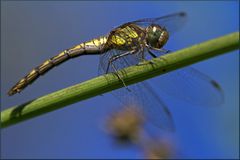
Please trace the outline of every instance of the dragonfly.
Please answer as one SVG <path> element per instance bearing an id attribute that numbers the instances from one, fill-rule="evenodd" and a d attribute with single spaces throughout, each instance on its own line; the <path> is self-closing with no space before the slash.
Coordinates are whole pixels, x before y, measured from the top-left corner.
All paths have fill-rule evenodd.
<path id="1" fill-rule="evenodd" d="M 148 82 L 142 82 L 128 86 L 127 87 L 118 71 L 129 66 L 136 65 L 146 60 L 148 56 L 155 58 L 156 57 L 166 54 L 170 51 L 163 48 L 172 34 L 181 28 L 186 21 L 187 14 L 183 11 L 155 18 L 145 18 L 125 23 L 115 28 L 105 35 L 77 45 L 63 51 L 57 55 L 47 60 L 40 65 L 31 70 L 28 74 L 19 81 L 9 90 L 8 95 L 10 96 L 20 92 L 29 85 L 35 81 L 38 77 L 43 75 L 51 69 L 60 64 L 70 59 L 77 57 L 88 55 L 100 55 L 99 66 L 98 72 L 100 75 L 112 72 L 116 75 L 125 87 L 112 92 L 115 97 L 117 97 L 124 106 L 138 106 L 152 123 L 153 124 L 161 128 L 169 130 L 174 130 L 174 125 L 173 120 L 170 112 L 165 104 Z M 160 89 L 173 96 L 185 100 L 194 104 L 212 106 L 220 104 L 223 98 L 223 93 L 219 84 L 214 80 L 199 71 L 190 67 L 188 67 L 160 76 L 158 82 L 154 84 Z"/>

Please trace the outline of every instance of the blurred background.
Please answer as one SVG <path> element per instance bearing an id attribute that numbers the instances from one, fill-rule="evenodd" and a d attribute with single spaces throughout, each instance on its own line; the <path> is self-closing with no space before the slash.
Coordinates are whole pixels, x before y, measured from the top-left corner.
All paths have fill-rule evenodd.
<path id="1" fill-rule="evenodd" d="M 77 44 L 105 34 L 115 27 L 123 23 L 141 18 L 162 16 L 179 11 L 185 11 L 188 15 L 188 22 L 183 28 L 171 37 L 165 48 L 172 50 L 176 50 L 233 32 L 239 31 L 239 1 L 203 2 L 164 2 L 74 2 L 27 2 L 1 1 L 1 110 L 13 106 L 66 87 L 79 83 L 97 76 L 98 56 L 87 56 L 74 59 L 67 62 L 52 70 L 28 87 L 20 94 L 8 97 L 7 92 L 14 84 L 34 67 L 63 50 Z M 145 155 L 139 148 L 132 146 L 119 147 L 114 144 L 111 137 L 104 130 L 107 115 L 119 106 L 119 102 L 109 93 L 102 96 L 98 96 L 66 107 L 58 110 L 1 130 L 1 158 L 94 158 L 141 158 Z M 239 54 L 239 50 L 192 65 L 197 69 L 210 76 L 221 84 L 225 95 L 225 101 L 222 106 L 211 108 L 196 107 L 165 96 L 164 100 L 172 113 L 176 129 L 175 133 L 165 133 L 179 153 L 177 158 L 239 158 Z M 158 129 L 153 129 L 153 132 L 158 133 Z"/>

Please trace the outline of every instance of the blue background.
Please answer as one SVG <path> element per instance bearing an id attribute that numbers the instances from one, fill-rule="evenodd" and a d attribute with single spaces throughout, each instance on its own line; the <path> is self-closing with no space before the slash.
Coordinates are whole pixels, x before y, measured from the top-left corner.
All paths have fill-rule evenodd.
<path id="1" fill-rule="evenodd" d="M 10 97 L 6 95 L 8 89 L 34 67 L 61 51 L 74 45 L 91 39 L 107 33 L 116 26 L 126 22 L 145 17 L 156 17 L 179 11 L 186 11 L 188 15 L 188 21 L 185 27 L 171 38 L 165 48 L 172 50 L 179 49 L 239 30 L 239 10 L 237 1 L 227 2 L 158 2 L 154 1 L 150 2 L 12 2 L 1 2 L 1 111 L 13 105 L 20 104 L 32 99 L 92 78 L 97 76 L 98 56 L 87 56 L 74 59 L 61 65 L 39 79 L 20 94 Z M 1 131 L 1 158 L 139 158 L 143 157 L 142 151 L 134 147 L 117 147 L 112 143 L 112 139 L 103 131 L 106 116 L 118 103 L 110 93 L 77 103 L 8 128 Z M 182 157 L 195 158 L 239 158 L 239 51 L 235 51 L 194 65 L 194 67 L 216 79 L 221 85 L 225 94 L 225 104 L 215 108 L 208 108 L 194 107 L 186 103 L 169 99 L 167 103 L 173 116 L 177 132 L 168 135 Z"/>

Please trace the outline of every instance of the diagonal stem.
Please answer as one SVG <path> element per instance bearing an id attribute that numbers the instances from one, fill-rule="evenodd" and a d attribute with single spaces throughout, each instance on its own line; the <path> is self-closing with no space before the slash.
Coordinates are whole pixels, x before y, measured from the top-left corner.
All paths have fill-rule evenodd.
<path id="1" fill-rule="evenodd" d="M 4 128 L 11 125 L 16 124 L 20 122 L 55 110 L 80 101 L 123 87 L 122 82 L 113 74 L 108 74 L 104 76 L 100 76 L 84 82 L 49 94 L 35 99 L 20 105 L 14 106 L 7 109 L 1 112 L 1 127 Z M 239 32 L 236 32 L 220 37 L 198 44 L 192 46 L 187 48 L 182 49 L 172 53 L 153 59 L 153 63 L 144 62 L 144 65 L 138 65 L 129 67 L 124 69 L 124 72 L 118 72 L 120 73 L 124 73 L 122 77 L 124 81 L 127 85 L 139 82 L 186 66 L 201 61 L 235 50 L 240 49 L 239 38 Z"/>

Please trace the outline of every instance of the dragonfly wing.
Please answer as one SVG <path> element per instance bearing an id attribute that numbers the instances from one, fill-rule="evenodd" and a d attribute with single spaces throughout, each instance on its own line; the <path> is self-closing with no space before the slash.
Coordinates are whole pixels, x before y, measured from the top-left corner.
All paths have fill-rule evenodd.
<path id="1" fill-rule="evenodd" d="M 153 79 L 155 85 L 160 89 L 169 95 L 179 99 L 184 100 L 189 103 L 194 105 L 203 106 L 218 106 L 223 103 L 224 99 L 224 95 L 220 85 L 214 80 L 210 77 L 194 68 L 189 66 L 172 72 L 170 72 Z M 164 52 L 154 51 L 155 54 L 160 56 L 164 55 Z"/>
<path id="2" fill-rule="evenodd" d="M 122 51 L 114 49 L 111 50 L 99 56 L 101 57 L 100 58 L 98 70 L 99 75 L 104 74 L 105 74 L 108 67 L 108 64 L 111 57 L 122 54 L 127 51 Z M 115 61 L 114 60 L 114 65 L 117 69 L 118 70 L 125 68 L 129 66 L 138 64 L 140 62 L 141 58 L 139 54 L 132 54 L 120 58 Z M 115 72 L 112 67 L 109 67 L 108 73 L 109 72 Z"/>
<path id="3" fill-rule="evenodd" d="M 217 82 L 206 75 L 195 69 L 191 67 L 185 67 L 187 68 L 180 69 L 173 72 L 167 73 L 157 78 L 154 84 L 160 89 L 166 93 L 172 96 L 180 99 L 190 103 L 191 104 L 201 106 L 218 106 L 223 103 L 224 95 L 223 97 L 223 92 L 220 86 Z"/>
<path id="4" fill-rule="evenodd" d="M 129 91 L 125 88 L 121 88 L 112 92 L 113 95 L 125 106 L 136 106 L 140 108 L 146 118 L 151 121 L 151 123 L 163 129 L 170 130 L 170 131 L 175 129 L 174 128 L 172 117 L 169 111 L 166 106 L 161 100 L 151 87 L 146 82 L 142 82 L 140 83 L 134 84 L 127 87 L 131 90 Z M 139 57 L 136 56 L 138 55 L 128 55 L 127 57 L 123 57 L 116 60 L 114 64 L 118 70 L 129 66 L 134 65 L 139 63 Z M 114 50 L 110 50 L 112 51 L 108 51 L 105 55 L 101 55 L 100 59 L 99 68 L 99 74 L 105 74 L 105 72 L 109 58 L 110 57 L 114 55 L 121 54 L 120 51 Z M 109 71 L 114 72 L 111 68 L 111 66 Z"/>
<path id="5" fill-rule="evenodd" d="M 171 34 L 177 31 L 183 27 L 187 20 L 187 14 L 184 12 L 178 12 L 176 13 L 160 17 L 154 18 L 149 18 L 141 19 L 134 21 L 128 23 L 133 23 L 140 26 L 145 28 L 146 27 L 152 24 L 157 24 L 161 26 L 161 27 L 165 27 L 170 34 Z"/>
<path id="6" fill-rule="evenodd" d="M 134 84 L 127 87 L 131 90 L 129 91 L 125 88 L 121 88 L 117 90 L 112 93 L 124 106 L 135 106 L 139 107 L 143 114 L 152 124 L 158 127 L 166 130 L 173 131 L 174 129 L 174 125 L 173 120 L 171 114 L 166 106 L 163 102 L 147 82 L 143 82 L 135 84 Z"/>

